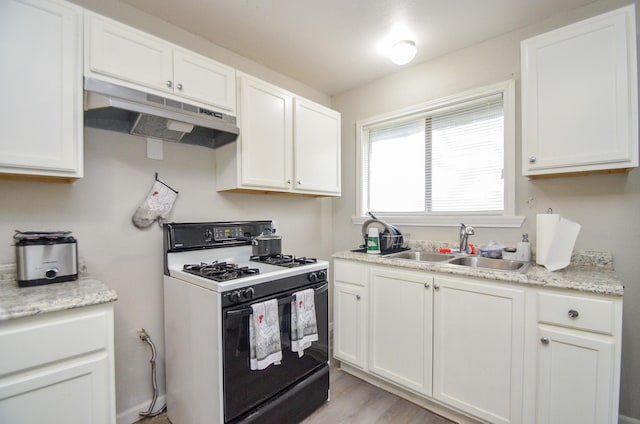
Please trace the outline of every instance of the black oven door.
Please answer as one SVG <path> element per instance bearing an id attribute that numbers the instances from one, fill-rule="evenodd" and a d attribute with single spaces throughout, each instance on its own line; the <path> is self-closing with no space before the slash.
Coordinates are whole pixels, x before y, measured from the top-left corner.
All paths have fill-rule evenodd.
<path id="1" fill-rule="evenodd" d="M 223 357 L 224 411 L 225 423 L 233 421 L 280 394 L 328 362 L 328 283 L 325 281 L 257 300 L 259 302 L 275 298 L 279 299 L 279 309 L 282 355 L 281 365 L 271 365 L 263 370 L 250 370 L 249 328 L 250 304 L 225 309 L 223 313 L 223 340 L 224 352 Z M 314 298 L 318 331 L 318 340 L 305 350 L 302 357 L 291 351 L 290 307 L 290 299 L 294 292 L 313 287 L 316 293 Z"/>

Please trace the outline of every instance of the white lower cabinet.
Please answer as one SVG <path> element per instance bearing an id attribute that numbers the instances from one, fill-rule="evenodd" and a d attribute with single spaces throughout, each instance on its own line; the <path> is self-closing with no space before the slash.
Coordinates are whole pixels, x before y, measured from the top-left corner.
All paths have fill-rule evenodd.
<path id="1" fill-rule="evenodd" d="M 104 304 L 0 322 L 0 412 L 0 421 L 4 423 L 25 424 L 52 422 L 70 424 L 112 424 L 116 423 L 115 410 L 115 390 L 113 348 L 113 304 Z"/>
<path id="2" fill-rule="evenodd" d="M 539 339 L 538 348 L 537 415 L 536 422 L 554 424 L 568 423 L 595 424 L 618 423 L 620 360 L 621 302 L 611 299 L 602 299 L 584 296 L 566 296 L 559 293 L 539 293 L 538 308 L 538 335 Z"/>
<path id="3" fill-rule="evenodd" d="M 366 265 L 345 261 L 335 260 L 334 265 L 334 285 L 333 289 L 334 297 L 333 309 L 334 313 L 334 355 L 337 359 L 345 361 L 362 369 L 366 368 L 367 318 L 368 314 L 367 300 L 368 272 Z"/>
<path id="4" fill-rule="evenodd" d="M 433 295 L 431 275 L 423 272 L 405 271 L 396 268 L 372 267 L 370 273 L 370 319 L 369 370 L 375 374 L 414 391 L 430 396 L 432 392 L 431 358 L 432 346 L 432 307 Z"/>
<path id="5" fill-rule="evenodd" d="M 515 423 L 521 421 L 523 394 L 523 353 L 524 347 L 525 299 L 524 290 L 466 279 L 436 276 L 434 299 L 434 347 L 433 370 L 434 386 L 433 395 L 435 399 L 493 423 Z"/>
<path id="6" fill-rule="evenodd" d="M 334 357 L 345 364 L 345 370 L 460 422 L 543 424 L 617 424 L 620 375 L 622 308 L 622 297 L 584 293 L 566 289 L 551 290 L 505 282 L 407 269 L 402 267 L 339 259 L 334 259 Z"/>

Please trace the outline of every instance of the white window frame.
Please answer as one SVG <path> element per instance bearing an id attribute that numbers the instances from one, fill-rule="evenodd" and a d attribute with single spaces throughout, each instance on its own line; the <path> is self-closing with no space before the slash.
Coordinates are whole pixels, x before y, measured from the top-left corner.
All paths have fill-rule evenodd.
<path id="1" fill-rule="evenodd" d="M 520 228 L 524 220 L 524 216 L 515 216 L 515 180 L 516 176 L 515 143 L 516 122 L 515 107 L 515 80 L 508 80 L 502 82 L 466 91 L 461 93 L 357 121 L 356 126 L 356 150 L 357 154 L 356 171 L 356 209 L 352 220 L 354 224 L 360 224 L 370 217 L 365 216 L 366 212 L 363 208 L 364 182 L 363 174 L 365 155 L 364 144 L 367 139 L 367 128 L 376 124 L 405 119 L 410 116 L 428 112 L 455 104 L 494 94 L 503 94 L 504 122 L 504 210 L 501 215 L 480 213 L 455 215 L 447 214 L 421 215 L 411 214 L 376 214 L 376 216 L 396 225 L 429 226 L 438 226 L 443 227 L 458 226 L 462 223 L 479 227 Z"/>

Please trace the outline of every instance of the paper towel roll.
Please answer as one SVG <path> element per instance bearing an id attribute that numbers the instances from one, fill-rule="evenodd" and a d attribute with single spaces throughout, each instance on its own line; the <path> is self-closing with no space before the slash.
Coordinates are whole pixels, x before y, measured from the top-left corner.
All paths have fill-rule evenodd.
<path id="1" fill-rule="evenodd" d="M 560 218 L 560 214 L 537 214 L 536 221 L 536 263 L 540 265 L 544 265 L 548 258 L 552 242 L 556 233 Z"/>
<path id="2" fill-rule="evenodd" d="M 550 251 L 545 261 L 544 266 L 550 271 L 554 271 L 562 269 L 566 267 L 570 264 L 572 254 L 575 243 L 581 228 L 579 224 L 561 217 L 558 223 L 554 238 L 551 243 Z"/>

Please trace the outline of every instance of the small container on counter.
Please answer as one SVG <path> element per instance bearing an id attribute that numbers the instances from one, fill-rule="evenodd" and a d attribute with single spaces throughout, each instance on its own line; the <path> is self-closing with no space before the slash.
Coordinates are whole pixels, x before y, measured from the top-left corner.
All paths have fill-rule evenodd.
<path id="1" fill-rule="evenodd" d="M 380 247 L 380 241 L 378 228 L 374 227 L 370 227 L 368 230 L 367 243 L 367 254 L 381 254 Z"/>
<path id="2" fill-rule="evenodd" d="M 503 250 L 502 254 L 502 258 L 506 260 L 516 260 L 517 258 L 517 249 L 513 247 L 504 247 Z"/>
<path id="3" fill-rule="evenodd" d="M 530 262 L 531 258 L 531 246 L 528 240 L 528 234 L 523 234 L 522 241 L 517 244 L 516 259 L 522 261 L 526 262 Z"/>

